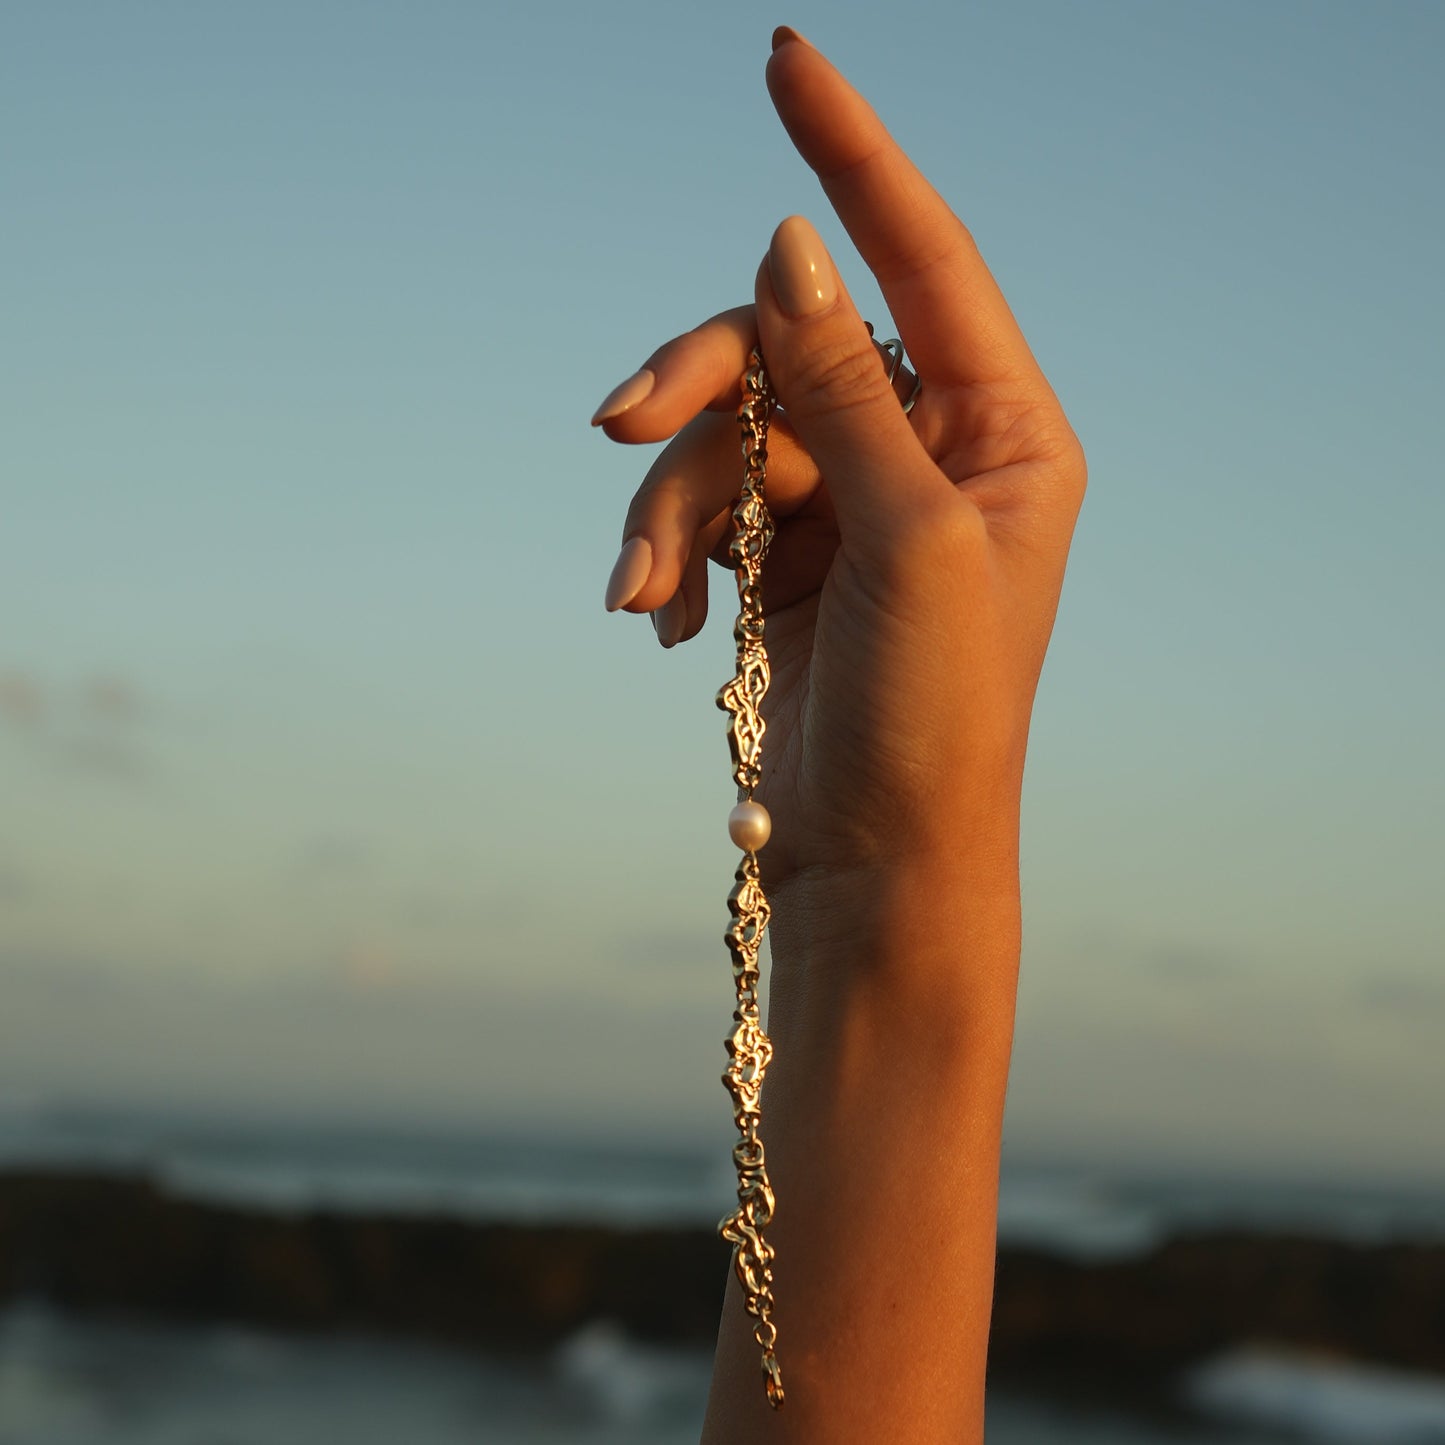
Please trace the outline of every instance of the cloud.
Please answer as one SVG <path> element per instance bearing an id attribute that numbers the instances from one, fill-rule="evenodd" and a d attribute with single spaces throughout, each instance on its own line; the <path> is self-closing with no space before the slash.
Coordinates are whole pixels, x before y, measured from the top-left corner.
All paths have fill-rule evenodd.
<path id="1" fill-rule="evenodd" d="M 45 712 L 44 690 L 31 674 L 17 670 L 0 671 L 0 719 L 14 728 L 28 730 L 35 728 L 41 723 Z"/>
<path id="2" fill-rule="evenodd" d="M 329 834 L 312 837 L 299 847 L 290 870 L 291 875 L 296 881 L 315 882 L 360 878 L 372 872 L 375 859 L 373 846 L 361 838 L 340 834 Z"/>
<path id="3" fill-rule="evenodd" d="M 133 722 L 144 710 L 143 703 L 134 685 L 124 677 L 112 674 L 103 674 L 91 678 L 84 683 L 80 695 L 81 707 L 93 717 L 123 723 Z"/>
<path id="4" fill-rule="evenodd" d="M 1371 1010 L 1416 1022 L 1433 1029 L 1438 1028 L 1445 1017 L 1445 980 L 1401 974 L 1386 973 L 1363 979 L 1354 991 L 1358 1003 Z"/>
<path id="5" fill-rule="evenodd" d="M 375 938 L 359 937 L 345 943 L 337 956 L 337 969 L 342 984 L 346 989 L 367 993 L 396 989 L 402 985 L 402 964 L 397 952 L 386 943 Z"/>
<path id="6" fill-rule="evenodd" d="M 73 771 L 105 778 L 132 781 L 144 780 L 151 772 L 150 763 L 130 739 L 104 735 L 89 735 L 66 738 L 57 745 L 55 755 L 63 765 Z"/>
<path id="7" fill-rule="evenodd" d="M 0 671 L 0 722 L 19 746 L 29 747 L 36 758 L 64 770 L 105 778 L 136 781 L 148 776 L 153 768 L 140 731 L 150 712 L 147 700 L 134 683 L 117 672 L 98 673 L 67 685 L 55 685 L 29 670 L 12 668 Z"/>
<path id="8" fill-rule="evenodd" d="M 0 1090 L 98 1104 L 278 1111 L 290 1117 L 347 1117 L 373 1124 L 388 1118 L 512 1128 L 547 1122 L 635 1138 L 659 1126 L 694 1135 L 700 1125 L 729 1133 L 726 1096 L 718 1083 L 724 1021 L 716 1010 L 651 989 L 636 997 L 600 992 L 580 1008 L 567 992 L 439 979 L 420 989 L 392 984 L 387 971 L 407 964 L 383 942 L 360 934 L 333 957 L 329 970 L 268 979 L 228 977 L 61 952 L 8 957 L 0 947 Z"/>
<path id="9" fill-rule="evenodd" d="M 1183 983 L 1210 982 L 1230 978 L 1240 974 L 1241 961 L 1222 950 L 1200 945 L 1182 944 L 1170 944 L 1147 949 L 1141 956 L 1141 961 L 1149 970 L 1162 979 Z"/>

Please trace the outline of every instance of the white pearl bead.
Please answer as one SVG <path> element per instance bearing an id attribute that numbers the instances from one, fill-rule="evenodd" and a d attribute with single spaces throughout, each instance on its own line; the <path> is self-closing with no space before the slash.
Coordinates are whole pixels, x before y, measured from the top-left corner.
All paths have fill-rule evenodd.
<path id="1" fill-rule="evenodd" d="M 750 800 L 739 804 L 732 809 L 728 821 L 729 836 L 736 846 L 748 852 L 755 852 L 767 844 L 771 831 L 771 820 L 768 811 L 759 803 Z"/>

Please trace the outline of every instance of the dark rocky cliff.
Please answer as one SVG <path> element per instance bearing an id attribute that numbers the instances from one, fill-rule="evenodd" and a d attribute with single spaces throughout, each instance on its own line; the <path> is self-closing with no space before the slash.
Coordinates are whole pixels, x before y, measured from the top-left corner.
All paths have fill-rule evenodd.
<path id="1" fill-rule="evenodd" d="M 543 1349 L 594 1318 L 613 1319 L 639 1338 L 706 1345 L 714 1334 L 727 1265 L 727 1250 L 707 1231 L 476 1224 L 449 1218 L 377 1217 L 320 1212 L 293 1215 L 218 1206 L 169 1196 L 144 1179 L 32 1172 L 0 1174 L 0 1301 L 28 1295 L 74 1310 L 116 1310 L 171 1318 L 236 1320 L 281 1329 L 402 1333 L 504 1351 Z M 1445 1374 L 1445 1245 L 1354 1245 L 1307 1238 L 1218 1235 L 1177 1240 L 1132 1260 L 1082 1265 L 1038 1253 L 1004 1250 L 999 1259 L 991 1359 L 999 1374 L 1069 1376 L 1144 1386 L 1236 1342 L 1263 1340 Z"/>

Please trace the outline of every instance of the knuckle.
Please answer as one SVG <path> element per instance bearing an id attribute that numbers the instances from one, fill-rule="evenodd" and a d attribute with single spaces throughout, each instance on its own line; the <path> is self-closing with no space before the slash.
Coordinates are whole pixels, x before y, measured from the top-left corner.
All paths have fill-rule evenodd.
<path id="1" fill-rule="evenodd" d="M 1048 467 L 1059 496 L 1074 498 L 1076 505 L 1086 491 L 1088 470 L 1087 459 L 1081 442 L 1061 411 L 1057 411 L 1047 426 L 1039 428 L 1033 454 Z"/>
<path id="2" fill-rule="evenodd" d="M 989 540 L 987 524 L 978 506 L 949 488 L 927 504 L 909 506 L 888 529 L 887 544 L 879 564 L 887 588 L 903 593 L 911 592 L 928 579 L 974 576 L 986 563 Z"/>
<path id="3" fill-rule="evenodd" d="M 891 396 L 886 374 L 872 346 L 860 351 L 849 339 L 832 343 L 807 347 L 787 365 L 785 376 L 779 378 L 779 388 L 785 404 L 805 412 L 833 411 L 872 406 Z"/>
<path id="4" fill-rule="evenodd" d="M 956 566 L 987 550 L 988 538 L 986 522 L 979 508 L 950 488 L 929 504 L 911 508 L 900 541 L 900 551 L 912 562 L 941 562 Z"/>
<path id="5" fill-rule="evenodd" d="M 1059 462 L 1061 473 L 1070 487 L 1071 491 L 1081 498 L 1086 493 L 1088 482 L 1088 463 L 1083 444 L 1070 426 L 1067 430 L 1067 437 L 1061 444 L 1061 453 Z"/>

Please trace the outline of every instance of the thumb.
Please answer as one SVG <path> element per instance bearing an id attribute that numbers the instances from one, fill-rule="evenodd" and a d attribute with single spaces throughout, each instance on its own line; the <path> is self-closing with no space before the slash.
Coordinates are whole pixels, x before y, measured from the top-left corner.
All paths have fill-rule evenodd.
<path id="1" fill-rule="evenodd" d="M 804 217 L 794 215 L 777 227 L 756 282 L 758 330 L 770 380 L 790 423 L 826 481 L 845 546 L 864 547 L 887 543 L 924 503 L 935 502 L 948 485 L 912 431 L 866 327 L 842 285 L 835 266 L 816 230 Z"/>

